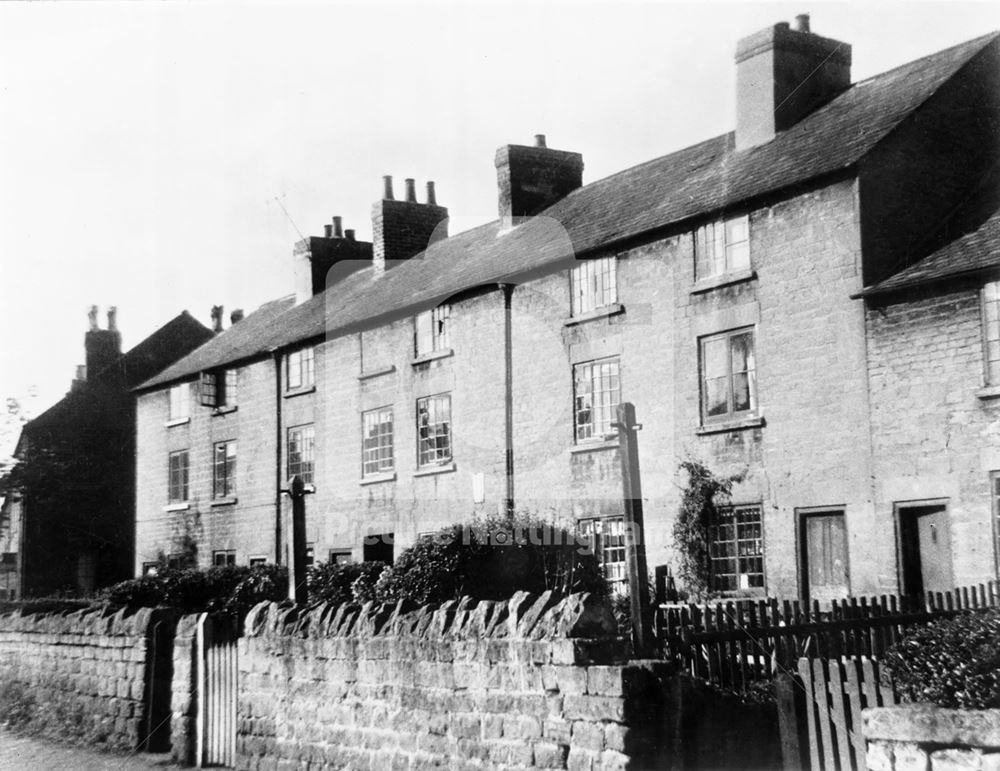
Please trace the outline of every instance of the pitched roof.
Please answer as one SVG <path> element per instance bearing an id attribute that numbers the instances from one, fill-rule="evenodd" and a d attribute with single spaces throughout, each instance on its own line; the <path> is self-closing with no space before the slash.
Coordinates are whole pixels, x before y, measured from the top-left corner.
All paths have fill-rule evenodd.
<path id="1" fill-rule="evenodd" d="M 651 231 L 671 226 L 851 168 L 960 69 L 1000 35 L 992 33 L 910 63 L 858 83 L 764 145 L 736 152 L 731 132 L 634 167 L 579 188 L 530 221 L 502 234 L 497 221 L 456 235 L 431 247 L 420 259 L 410 260 L 374 279 L 372 268 L 361 270 L 297 307 L 285 299 L 280 314 L 272 302 L 139 387 L 143 390 L 192 376 L 204 369 L 252 357 L 311 338 L 340 333 L 410 309 L 414 310 L 468 289 L 555 266 L 578 255 L 609 247 Z M 265 314 L 267 321 L 255 321 L 257 314 Z"/>
<path id="2" fill-rule="evenodd" d="M 926 257 L 891 277 L 862 291 L 859 296 L 883 294 L 1000 267 L 1000 211 L 997 211 L 978 228 L 952 241 Z"/>

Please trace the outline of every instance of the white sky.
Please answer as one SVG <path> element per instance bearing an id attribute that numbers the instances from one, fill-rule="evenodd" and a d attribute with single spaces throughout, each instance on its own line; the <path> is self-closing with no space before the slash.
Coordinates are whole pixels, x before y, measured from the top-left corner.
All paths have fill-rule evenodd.
<path id="1" fill-rule="evenodd" d="M 582 152 L 585 183 L 728 130 L 734 125 L 734 45 L 739 37 L 810 11 L 814 32 L 853 44 L 855 81 L 1000 27 L 1000 3 L 812 3 L 476 3 L 472 4 L 214 3 L 119 3 L 17 2 L 0 4 L 0 386 L 0 397 L 20 396 L 36 384 L 42 409 L 63 395 L 83 354 L 89 305 L 116 305 L 126 350 L 185 308 L 208 325 L 211 304 L 248 310 L 291 291 L 291 248 L 298 235 L 276 200 L 280 200 L 303 235 L 317 235 L 335 213 L 364 240 L 370 239 L 370 206 L 381 195 L 381 174 L 393 174 L 399 198 L 405 177 L 416 177 L 421 201 L 426 179 L 436 180 L 439 203 L 450 208 L 454 231 L 496 217 L 494 150 L 506 143 L 530 144 L 535 133 L 547 133 L 550 147 Z"/>

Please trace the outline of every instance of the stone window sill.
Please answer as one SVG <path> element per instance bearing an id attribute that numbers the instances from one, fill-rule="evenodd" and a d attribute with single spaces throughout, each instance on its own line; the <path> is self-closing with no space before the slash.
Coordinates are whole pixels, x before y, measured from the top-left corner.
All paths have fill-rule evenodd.
<path id="1" fill-rule="evenodd" d="M 717 423 L 711 423 L 700 426 L 695 432 L 699 435 L 706 435 L 751 429 L 765 426 L 766 422 L 763 416 L 754 416 L 737 420 L 721 421 Z"/>
<path id="2" fill-rule="evenodd" d="M 387 374 L 391 374 L 397 370 L 394 364 L 389 366 L 368 372 L 364 372 L 358 376 L 358 381 L 364 381 L 382 376 Z"/>
<path id="3" fill-rule="evenodd" d="M 164 507 L 164 511 L 168 512 L 177 511 L 182 511 L 190 509 L 190 505 L 187 501 L 182 503 L 177 503 L 169 504 Z"/>
<path id="4" fill-rule="evenodd" d="M 996 399 L 1000 399 L 1000 385 L 991 385 L 978 389 L 974 394 L 981 400 L 986 401 Z"/>
<path id="5" fill-rule="evenodd" d="M 442 359 L 453 356 L 454 352 L 452 348 L 447 348 L 419 355 L 412 360 L 411 364 L 415 367 L 435 360 Z"/>
<path id="6" fill-rule="evenodd" d="M 420 468 L 412 474 L 415 477 L 419 477 L 435 475 L 445 473 L 454 472 L 456 468 L 454 461 L 437 466 Z"/>
<path id="7" fill-rule="evenodd" d="M 190 417 L 184 417 L 180 418 L 176 418 L 168 420 L 164 425 L 168 428 L 186 424 L 190 422 Z"/>
<path id="8" fill-rule="evenodd" d="M 212 416 L 216 416 L 225 415 L 237 411 L 238 408 L 237 405 L 228 405 L 226 406 L 214 408 L 212 412 Z"/>
<path id="9" fill-rule="evenodd" d="M 284 398 L 289 398 L 314 393 L 316 389 L 314 384 L 310 386 L 302 387 L 294 389 L 287 389 L 284 393 Z"/>
<path id="10" fill-rule="evenodd" d="M 211 507 L 218 507 L 234 505 L 237 503 L 238 499 L 234 496 L 230 497 L 216 499 L 212 500 L 210 504 Z"/>
<path id="11" fill-rule="evenodd" d="M 697 280 L 694 284 L 691 290 L 691 294 L 699 294 L 723 287 L 745 282 L 756 279 L 756 272 L 748 269 L 736 272 L 732 272 Z"/>
<path id="12" fill-rule="evenodd" d="M 577 315 L 573 316 L 563 322 L 564 326 L 571 326 L 602 318 L 610 317 L 619 314 L 624 313 L 625 309 L 621 303 L 614 303 Z"/>
<path id="13" fill-rule="evenodd" d="M 385 472 L 387 473 L 373 474 L 365 476 L 360 480 L 359 484 L 363 486 L 387 482 L 391 482 L 395 481 L 397 477 L 395 472 Z"/>
<path id="14" fill-rule="evenodd" d="M 613 439 L 591 440 L 584 441 L 579 444 L 572 446 L 569 450 L 571 454 L 577 454 L 608 450 L 614 450 L 619 448 L 619 442 L 617 437 Z"/>

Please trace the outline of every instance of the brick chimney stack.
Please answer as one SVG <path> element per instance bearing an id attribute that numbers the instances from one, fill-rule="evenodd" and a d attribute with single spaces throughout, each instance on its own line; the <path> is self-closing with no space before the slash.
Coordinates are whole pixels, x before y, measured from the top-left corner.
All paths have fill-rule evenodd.
<path id="1" fill-rule="evenodd" d="M 333 216 L 332 221 L 324 226 L 324 235 L 309 237 L 295 244 L 293 251 L 294 277 L 296 302 L 300 304 L 321 293 L 329 286 L 372 261 L 372 243 L 355 240 L 353 229 L 344 230 L 342 216 Z"/>
<path id="2" fill-rule="evenodd" d="M 384 185 L 383 198 L 374 204 L 372 210 L 373 240 L 373 254 L 375 274 L 380 275 L 396 261 L 406 260 L 427 249 L 432 239 L 437 240 L 447 237 L 448 208 L 437 205 L 434 182 L 427 182 L 427 200 L 424 204 L 417 201 L 415 180 L 407 178 L 405 200 L 398 201 L 394 198 L 391 175 L 383 178 Z"/>
<path id="3" fill-rule="evenodd" d="M 98 314 L 98 308 L 95 304 L 88 313 L 90 328 L 85 337 L 86 364 L 85 365 L 86 379 L 92 382 L 99 380 L 106 380 L 118 371 L 114 366 L 118 363 L 121 356 L 121 336 L 116 324 L 116 310 L 113 306 L 107 310 L 108 324 L 108 329 L 100 329 L 97 318 Z"/>
<path id="4" fill-rule="evenodd" d="M 508 145 L 497 150 L 495 158 L 498 183 L 498 207 L 502 230 L 509 230 L 522 218 L 534 216 L 561 199 L 582 185 L 583 157 L 578 153 L 551 149 L 546 146 L 545 134 L 537 134 L 535 138 L 534 146 Z"/>
<path id="5" fill-rule="evenodd" d="M 780 23 L 744 38 L 738 42 L 736 51 L 737 87 L 736 149 L 741 150 L 766 143 L 848 88 L 851 83 L 851 46 L 833 39 L 822 37 L 811 32 L 809 14 L 799 14 L 794 30 L 786 23 Z"/>

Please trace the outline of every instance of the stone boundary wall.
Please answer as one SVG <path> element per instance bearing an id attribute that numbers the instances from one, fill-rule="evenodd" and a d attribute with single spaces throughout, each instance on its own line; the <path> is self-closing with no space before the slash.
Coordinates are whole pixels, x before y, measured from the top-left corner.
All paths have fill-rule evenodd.
<path id="1" fill-rule="evenodd" d="M 867 743 L 867 766 L 870 771 L 956 771 L 963 769 L 982 771 L 1000 771 L 1000 709 L 978 710 L 947 709 L 922 704 L 866 709 L 864 713 L 864 733 Z"/>
<path id="2" fill-rule="evenodd" d="M 57 739 L 77 739 L 99 747 L 130 750 L 139 747 L 158 727 L 156 705 L 169 685 L 159 678 L 163 668 L 155 666 L 157 657 L 170 656 L 176 613 L 146 608 L 133 611 L 98 608 L 60 614 L 30 615 L 9 614 L 0 616 L 0 680 L 5 710 L 18 709 L 19 723 Z"/>
<path id="3" fill-rule="evenodd" d="M 521 592 L 508 601 L 476 601 L 469 598 L 437 605 L 339 605 L 309 609 L 265 603 L 250 611 L 239 647 L 240 669 L 238 767 L 245 769 L 323 768 L 380 769 L 468 768 L 627 769 L 664 766 L 657 756 L 665 662 L 626 662 L 628 652 L 606 602 L 589 594 L 573 595 L 559 601 L 549 592 L 537 597 Z"/>
<path id="4" fill-rule="evenodd" d="M 177 624 L 173 645 L 170 714 L 170 746 L 172 760 L 181 765 L 195 765 L 197 704 L 197 666 L 196 635 L 198 622 L 201 614 L 193 614 L 181 617 Z"/>

